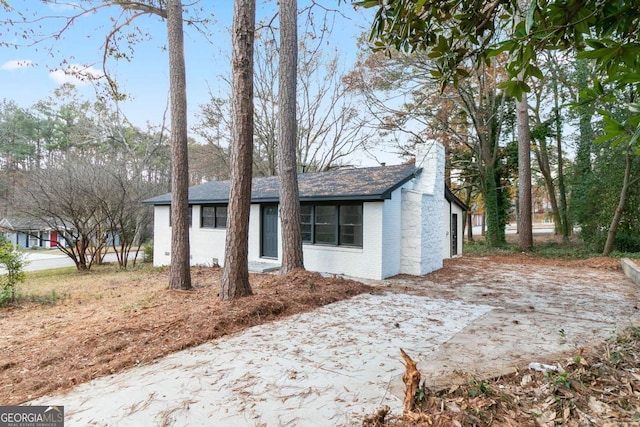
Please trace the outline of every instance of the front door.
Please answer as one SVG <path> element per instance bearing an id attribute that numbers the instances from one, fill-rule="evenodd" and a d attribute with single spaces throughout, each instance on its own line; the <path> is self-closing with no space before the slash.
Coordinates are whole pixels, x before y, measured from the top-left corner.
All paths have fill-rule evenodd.
<path id="1" fill-rule="evenodd" d="M 57 247 L 58 241 L 58 233 L 54 231 L 51 231 L 50 234 L 50 247 L 53 248 Z"/>
<path id="2" fill-rule="evenodd" d="M 261 220 L 262 225 L 261 246 L 261 256 L 269 258 L 277 258 L 278 254 L 278 210 L 277 205 L 262 205 Z"/>
<path id="3" fill-rule="evenodd" d="M 452 214 L 451 223 L 451 255 L 452 257 L 456 255 L 457 255 L 458 228 L 458 215 L 456 214 Z"/>

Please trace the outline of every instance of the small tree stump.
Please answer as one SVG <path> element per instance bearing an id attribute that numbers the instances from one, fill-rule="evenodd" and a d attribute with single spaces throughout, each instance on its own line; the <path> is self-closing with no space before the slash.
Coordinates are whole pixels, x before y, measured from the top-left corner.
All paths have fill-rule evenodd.
<path id="1" fill-rule="evenodd" d="M 417 362 L 413 361 L 401 348 L 400 350 L 402 357 L 405 362 L 405 372 L 402 379 L 405 385 L 404 410 L 405 415 L 410 413 L 413 411 L 415 403 L 415 395 L 421 379 L 421 374 L 417 369 Z"/>

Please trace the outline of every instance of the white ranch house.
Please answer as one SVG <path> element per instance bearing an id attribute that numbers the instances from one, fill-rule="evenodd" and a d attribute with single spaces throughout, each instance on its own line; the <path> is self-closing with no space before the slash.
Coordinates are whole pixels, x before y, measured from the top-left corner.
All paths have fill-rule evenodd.
<path id="1" fill-rule="evenodd" d="M 422 275 L 443 267 L 443 260 L 462 253 L 462 226 L 464 206 L 444 185 L 444 149 L 441 144 L 419 145 L 415 164 L 408 164 L 299 174 L 299 183 L 305 269 L 313 271 L 371 279 L 382 279 L 399 274 Z M 191 214 L 190 240 L 192 265 L 210 265 L 224 262 L 227 208 L 230 186 L 230 181 L 213 181 L 189 188 L 189 203 Z M 249 233 L 249 263 L 279 267 L 282 254 L 278 208 L 278 177 L 253 178 Z M 154 266 L 170 265 L 171 260 L 170 193 L 144 201 L 154 205 Z"/>

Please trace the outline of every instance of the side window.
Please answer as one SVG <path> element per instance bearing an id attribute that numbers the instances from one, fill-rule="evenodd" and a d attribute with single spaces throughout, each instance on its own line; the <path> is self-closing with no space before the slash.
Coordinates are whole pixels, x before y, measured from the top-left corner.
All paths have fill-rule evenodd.
<path id="1" fill-rule="evenodd" d="M 201 228 L 215 228 L 215 212 L 216 210 L 214 206 L 201 206 Z"/>

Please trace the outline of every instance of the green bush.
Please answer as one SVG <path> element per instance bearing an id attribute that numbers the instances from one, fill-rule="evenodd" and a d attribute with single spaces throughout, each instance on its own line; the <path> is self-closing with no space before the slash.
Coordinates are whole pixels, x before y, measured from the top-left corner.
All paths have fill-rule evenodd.
<path id="1" fill-rule="evenodd" d="M 153 245 L 154 244 L 150 243 L 144 246 L 143 255 L 143 262 L 148 263 L 153 263 Z"/>
<path id="2" fill-rule="evenodd" d="M 24 281 L 25 275 L 23 270 L 24 266 L 24 261 L 20 252 L 16 251 L 13 245 L 6 241 L 5 243 L 0 245 L 0 267 L 4 267 L 6 272 L 0 279 L 0 306 L 2 306 L 15 302 L 16 298 L 17 285 Z"/>
<path id="3" fill-rule="evenodd" d="M 614 243 L 614 247 L 617 251 L 634 253 L 635 252 L 640 252 L 640 236 L 636 235 L 617 233 Z"/>

